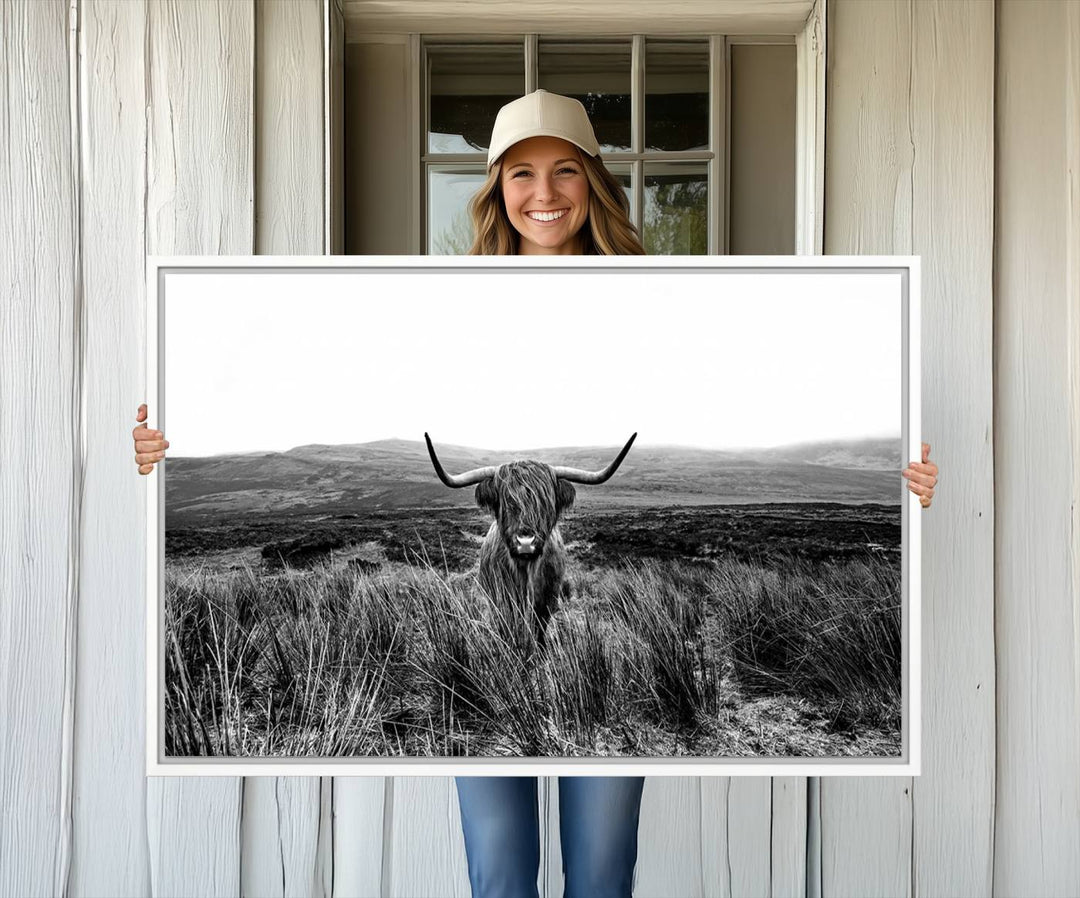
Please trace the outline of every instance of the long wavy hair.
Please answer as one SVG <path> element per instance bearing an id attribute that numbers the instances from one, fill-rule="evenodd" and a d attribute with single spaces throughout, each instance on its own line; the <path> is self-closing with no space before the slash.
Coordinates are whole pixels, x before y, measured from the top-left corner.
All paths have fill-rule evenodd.
<path id="1" fill-rule="evenodd" d="M 598 155 L 594 157 L 582 152 L 578 152 L 590 188 L 587 219 L 578 233 L 583 239 L 583 255 L 645 255 L 638 231 L 629 218 L 629 202 L 620 183 L 605 166 Z M 472 221 L 474 238 L 469 255 L 517 255 L 520 236 L 508 218 L 501 190 L 501 177 L 504 155 L 490 170 L 486 181 L 469 202 L 468 211 Z"/>

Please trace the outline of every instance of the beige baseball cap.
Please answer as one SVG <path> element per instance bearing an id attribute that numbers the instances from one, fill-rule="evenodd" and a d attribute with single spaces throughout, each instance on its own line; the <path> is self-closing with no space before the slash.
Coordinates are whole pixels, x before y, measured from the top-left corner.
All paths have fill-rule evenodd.
<path id="1" fill-rule="evenodd" d="M 508 148 L 520 141 L 535 136 L 553 136 L 569 141 L 591 156 L 599 155 L 599 146 L 584 106 L 576 99 L 538 89 L 505 105 L 499 110 L 493 127 L 487 161 L 488 170 Z"/>

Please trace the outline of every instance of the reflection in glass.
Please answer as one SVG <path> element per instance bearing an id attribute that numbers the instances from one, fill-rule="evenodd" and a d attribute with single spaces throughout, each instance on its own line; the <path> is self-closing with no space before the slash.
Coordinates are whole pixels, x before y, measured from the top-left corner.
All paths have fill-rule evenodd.
<path id="1" fill-rule="evenodd" d="M 647 253 L 659 255 L 686 254 L 706 254 L 708 237 L 707 173 L 705 163 L 646 163 L 644 171 L 644 246 Z"/>
<path id="2" fill-rule="evenodd" d="M 590 40 L 587 44 L 563 40 L 541 40 L 538 45 L 538 87 L 551 92 L 573 97 L 583 104 L 593 126 L 602 153 L 631 150 L 631 43 L 628 38 L 615 41 Z"/>
<path id="3" fill-rule="evenodd" d="M 427 49 L 429 97 L 429 132 L 427 136 L 428 153 L 463 153 L 486 152 L 496 114 L 502 105 L 524 94 L 525 88 L 523 43 L 509 44 L 482 44 L 447 46 L 430 45 Z"/>
<path id="4" fill-rule="evenodd" d="M 709 150 L 709 45 L 707 41 L 692 41 L 647 41 L 645 57 L 645 151 Z"/>
<path id="5" fill-rule="evenodd" d="M 467 209 L 468 202 L 485 180 L 486 172 L 482 166 L 430 167 L 428 175 L 428 240 L 427 253 L 433 255 L 467 255 L 473 239 L 472 225 Z"/>
<path id="6" fill-rule="evenodd" d="M 605 163 L 605 167 L 612 173 L 622 186 L 628 200 L 632 218 L 634 204 L 634 196 L 633 191 L 631 166 L 628 164 L 615 164 Z"/>

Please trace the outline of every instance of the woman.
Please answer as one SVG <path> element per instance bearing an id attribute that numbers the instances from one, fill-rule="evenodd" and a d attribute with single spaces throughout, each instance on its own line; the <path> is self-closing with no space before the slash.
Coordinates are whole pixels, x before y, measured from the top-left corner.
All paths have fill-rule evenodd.
<path id="1" fill-rule="evenodd" d="M 488 177 L 469 205 L 475 233 L 470 255 L 513 255 L 644 254 L 622 187 L 601 163 L 598 144 L 583 106 L 576 100 L 540 90 L 509 103 L 498 112 L 488 151 Z M 630 896 L 637 853 L 637 832 L 643 777 L 559 777 L 560 826 L 566 898 L 581 896 Z M 537 781 L 531 777 L 456 777 L 473 898 L 536 896 L 539 859 Z M 902 474 L 925 508 L 930 506 L 938 469 L 928 458 L 929 445 L 922 444 L 922 462 L 913 462 Z M 148 474 L 169 445 L 163 434 L 140 425 L 133 432 L 139 473 Z M 137 421 L 145 421 L 146 405 L 139 408 Z"/>

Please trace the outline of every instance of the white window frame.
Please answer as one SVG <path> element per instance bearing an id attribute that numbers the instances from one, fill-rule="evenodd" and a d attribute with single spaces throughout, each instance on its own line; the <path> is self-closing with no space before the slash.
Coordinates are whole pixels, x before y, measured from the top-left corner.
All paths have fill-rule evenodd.
<path id="1" fill-rule="evenodd" d="M 612 162 L 631 162 L 634 203 L 630 218 L 640 226 L 644 203 L 644 163 L 651 161 L 705 161 L 707 165 L 707 187 L 710 205 L 707 250 L 710 255 L 728 255 L 730 154 L 730 46 L 737 44 L 796 44 L 796 254 L 821 254 L 823 250 L 825 83 L 825 0 L 816 0 L 810 14 L 798 32 L 763 35 L 717 34 L 709 35 L 709 141 L 714 150 L 643 154 L 644 126 L 644 59 L 646 37 L 656 39 L 701 38 L 701 33 L 650 33 L 632 35 L 631 81 L 631 153 L 609 154 Z M 479 34 L 409 34 L 411 112 L 409 119 L 410 157 L 413 161 L 409 220 L 411 253 L 424 255 L 428 244 L 426 163 L 476 163 L 477 154 L 427 154 L 427 121 L 427 42 L 486 43 L 523 42 L 525 61 L 525 89 L 527 93 L 537 87 L 539 36 L 586 40 L 622 36 L 598 32 L 574 35 L 551 33 L 492 33 Z"/>

